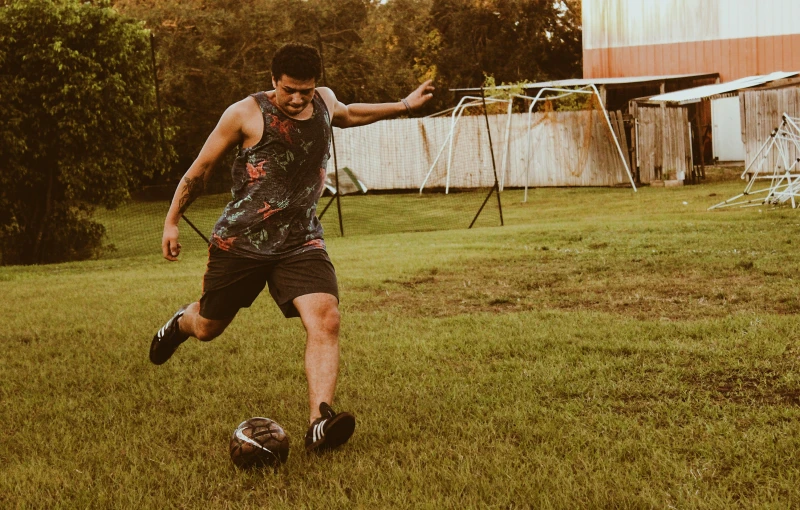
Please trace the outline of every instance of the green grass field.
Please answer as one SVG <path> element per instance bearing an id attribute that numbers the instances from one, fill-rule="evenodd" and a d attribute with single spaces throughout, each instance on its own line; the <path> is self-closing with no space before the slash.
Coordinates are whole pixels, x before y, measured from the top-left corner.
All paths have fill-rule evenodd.
<path id="1" fill-rule="evenodd" d="M 0 372 L 0 508 L 83 508 L 797 508 L 800 504 L 800 344 L 798 283 L 800 211 L 763 207 L 707 212 L 708 207 L 741 191 L 743 181 L 711 181 L 678 189 L 536 189 L 524 205 L 519 191 L 503 192 L 506 227 L 330 238 L 327 246 L 339 274 L 342 299 L 342 366 L 336 406 L 357 414 L 357 432 L 346 448 L 318 458 L 303 454 L 306 412 L 302 327 L 297 320 L 284 320 L 266 294 L 241 314 L 224 335 L 211 343 L 189 342 L 163 367 L 151 366 L 146 355 L 153 334 L 179 305 L 199 297 L 205 250 L 189 248 L 177 264 L 161 260 L 158 246 L 163 215 L 142 212 L 142 223 L 156 223 L 151 242 L 136 244 L 119 234 L 113 258 L 49 267 L 0 267 L 0 291 L 3 295 Z M 238 472 L 228 459 L 228 438 L 238 423 L 251 416 L 268 416 L 280 422 L 292 438 L 290 458 L 280 472 Z M 199 202 L 189 213 L 213 220 L 216 204 Z"/>

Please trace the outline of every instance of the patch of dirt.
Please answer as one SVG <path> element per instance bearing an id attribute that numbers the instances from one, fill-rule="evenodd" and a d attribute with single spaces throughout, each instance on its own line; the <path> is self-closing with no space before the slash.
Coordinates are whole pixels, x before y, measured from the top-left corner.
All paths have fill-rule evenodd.
<path id="1" fill-rule="evenodd" d="M 786 365 L 766 370 L 735 368 L 707 373 L 702 375 L 694 374 L 684 378 L 685 382 L 709 392 L 715 400 L 735 402 L 741 404 L 800 405 L 800 387 L 785 383 L 784 374 L 794 371 L 798 367 Z"/>
<path id="2" fill-rule="evenodd" d="M 702 270 L 686 270 L 671 264 L 662 264 L 649 261 L 632 262 L 618 259 L 607 261 L 598 260 L 597 251 L 587 252 L 587 256 L 579 261 L 548 251 L 539 251 L 536 259 L 488 260 L 448 270 L 435 269 L 403 278 L 384 281 L 379 289 L 368 287 L 360 288 L 373 296 L 359 307 L 366 310 L 392 310 L 407 316 L 441 317 L 480 312 L 503 313 L 544 309 L 594 311 L 612 313 L 642 319 L 681 320 L 724 316 L 740 311 L 792 314 L 800 312 L 800 299 L 792 286 L 769 285 L 772 279 L 781 280 L 753 269 L 753 264 L 748 262 Z"/>
<path id="3" fill-rule="evenodd" d="M 704 183 L 708 183 L 724 181 L 733 181 L 740 180 L 740 176 L 744 169 L 744 167 L 740 165 L 710 165 L 705 167 L 705 178 L 700 182 Z"/>

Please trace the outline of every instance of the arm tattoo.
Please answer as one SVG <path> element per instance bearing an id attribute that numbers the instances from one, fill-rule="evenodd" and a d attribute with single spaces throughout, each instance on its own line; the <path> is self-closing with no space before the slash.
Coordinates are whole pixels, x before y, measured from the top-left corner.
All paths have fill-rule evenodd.
<path id="1" fill-rule="evenodd" d="M 184 177 L 185 185 L 184 191 L 179 202 L 179 211 L 181 215 L 186 211 L 191 203 L 203 192 L 205 184 L 202 177 Z"/>

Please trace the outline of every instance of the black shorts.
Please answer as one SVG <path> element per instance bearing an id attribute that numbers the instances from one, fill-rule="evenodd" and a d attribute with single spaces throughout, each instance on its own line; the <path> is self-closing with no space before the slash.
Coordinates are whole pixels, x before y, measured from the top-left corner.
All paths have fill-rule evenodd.
<path id="1" fill-rule="evenodd" d="M 249 307 L 268 283 L 270 294 L 286 318 L 300 316 L 292 301 L 297 297 L 314 293 L 328 293 L 338 298 L 338 286 L 334 268 L 325 249 L 316 249 L 277 260 L 259 260 L 232 254 L 211 245 L 209 249 L 209 257 L 203 283 L 203 294 L 200 300 L 200 315 L 204 318 L 212 320 L 223 320 L 233 318 L 240 308 Z"/>

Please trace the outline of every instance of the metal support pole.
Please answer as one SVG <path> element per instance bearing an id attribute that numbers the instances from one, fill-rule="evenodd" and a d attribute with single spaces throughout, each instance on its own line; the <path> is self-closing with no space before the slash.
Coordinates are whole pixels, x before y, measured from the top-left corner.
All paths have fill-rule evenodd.
<path id="1" fill-rule="evenodd" d="M 504 181 L 508 171 L 511 134 L 511 126 L 513 106 L 513 99 L 510 99 L 508 105 L 507 114 L 507 118 L 505 134 L 506 135 L 501 169 L 499 190 L 503 192 L 504 186 Z"/>
<path id="2" fill-rule="evenodd" d="M 336 193 L 332 200 L 335 199 L 337 205 L 338 219 L 341 237 L 344 237 L 343 220 L 342 216 L 341 201 L 340 197 L 341 195 L 339 184 L 339 178 L 338 165 L 335 140 L 332 123 L 330 127 L 331 133 L 331 141 L 334 163 Z M 317 31 L 317 39 L 319 50 L 323 83 L 327 84 L 325 68 L 323 47 L 321 35 Z M 323 211 L 323 216 L 328 207 L 327 205 Z"/>
<path id="3" fill-rule="evenodd" d="M 637 191 L 632 174 L 630 170 L 626 161 L 618 140 L 614 133 L 605 107 L 601 100 L 601 105 L 602 111 L 608 127 L 612 135 L 619 154 L 630 180 L 632 186 L 635 193 Z M 590 84 L 592 88 L 599 97 L 599 93 L 596 88 L 594 84 Z"/>
<path id="4" fill-rule="evenodd" d="M 469 228 L 472 228 L 488 200 L 493 192 L 496 192 L 497 196 L 501 225 L 502 227 L 504 224 L 498 178 L 497 174 L 490 129 L 487 110 L 485 104 L 485 98 L 483 86 L 481 86 L 481 97 L 484 102 L 484 115 L 489 143 L 492 162 L 492 166 L 495 180 L 494 186 L 487 196 L 476 215 L 469 226 Z"/>

